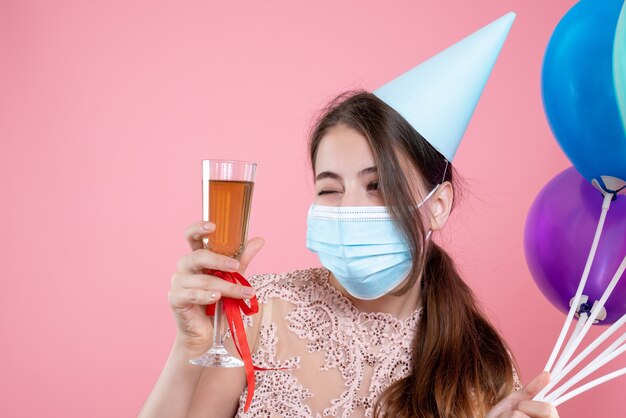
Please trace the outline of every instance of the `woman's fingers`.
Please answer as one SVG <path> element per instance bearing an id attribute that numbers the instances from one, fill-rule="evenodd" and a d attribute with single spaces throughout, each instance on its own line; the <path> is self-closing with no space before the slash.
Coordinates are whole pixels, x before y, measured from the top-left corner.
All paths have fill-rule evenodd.
<path id="1" fill-rule="evenodd" d="M 201 273 L 203 269 L 213 269 L 231 272 L 237 271 L 240 267 L 240 263 L 235 259 L 223 255 L 217 254 L 205 249 L 201 248 L 181 257 L 178 262 L 178 272 Z"/>
<path id="2" fill-rule="evenodd" d="M 514 410 L 504 412 L 497 417 L 500 418 L 560 418 L 555 407 L 548 403 L 526 400 L 527 401 L 522 401 L 518 404 L 518 408 Z"/>
<path id="3" fill-rule="evenodd" d="M 219 269 L 226 271 L 237 271 L 242 275 L 251 261 L 264 245 L 264 241 L 261 237 L 256 237 L 247 242 L 238 260 L 230 259 L 234 261 L 227 261 L 228 257 L 218 256 L 222 263 L 218 266 L 199 266 L 192 263 L 193 260 L 185 259 L 186 257 L 180 259 L 179 266 L 191 272 L 200 272 L 202 267 Z M 191 224 L 186 230 L 185 235 L 188 242 L 193 251 L 204 250 L 203 238 L 213 232 L 216 227 L 214 223 L 201 221 Z M 211 262 L 211 260 L 204 257 L 202 262 Z"/>
<path id="4" fill-rule="evenodd" d="M 524 400 L 519 403 L 517 407 L 518 410 L 533 418 L 557 418 L 558 414 L 556 408 L 552 405 L 550 403 L 527 400 Z"/>
<path id="5" fill-rule="evenodd" d="M 550 379 L 550 374 L 544 371 L 538 375 L 525 386 L 520 390 L 529 397 L 526 399 L 531 399 L 549 383 Z"/>
<path id="6" fill-rule="evenodd" d="M 204 246 L 202 240 L 202 238 L 211 233 L 215 230 L 215 224 L 211 222 L 199 221 L 194 223 L 187 227 L 185 234 L 187 240 L 192 250 L 202 249 Z"/>
<path id="7" fill-rule="evenodd" d="M 179 288 L 209 292 L 214 291 L 218 293 L 217 299 L 222 296 L 240 299 L 249 298 L 254 296 L 255 292 L 253 288 L 242 285 L 238 283 L 231 283 L 211 275 L 175 273 L 172 277 L 172 288 Z M 190 302 L 195 303 L 191 299 Z"/>
<path id="8" fill-rule="evenodd" d="M 513 410 L 515 411 L 508 411 L 498 416 L 498 418 L 530 418 L 529 416 L 522 412 L 518 410 Z"/>
<path id="9" fill-rule="evenodd" d="M 518 408 L 519 402 L 530 400 L 542 389 L 547 385 L 550 379 L 550 374 L 547 372 L 542 372 L 521 389 L 511 393 L 491 409 L 485 418 L 508 417 L 507 413 L 521 412 Z"/>
<path id="10" fill-rule="evenodd" d="M 194 289 L 186 288 L 176 288 L 178 289 L 172 289 L 168 294 L 168 298 L 173 309 L 186 308 L 193 305 L 208 305 L 216 303 L 220 296 L 220 292 L 213 290 Z"/>
<path id="11" fill-rule="evenodd" d="M 544 371 L 531 380 L 530 382 L 519 390 L 514 392 L 505 399 L 509 398 L 517 404 L 522 401 L 531 399 L 549 383 L 550 379 L 550 374 Z"/>
<path id="12" fill-rule="evenodd" d="M 249 240 L 246 244 L 244 250 L 239 258 L 240 264 L 239 273 L 243 275 L 248 266 L 251 261 L 261 249 L 264 245 L 265 241 L 260 237 L 256 237 Z"/>

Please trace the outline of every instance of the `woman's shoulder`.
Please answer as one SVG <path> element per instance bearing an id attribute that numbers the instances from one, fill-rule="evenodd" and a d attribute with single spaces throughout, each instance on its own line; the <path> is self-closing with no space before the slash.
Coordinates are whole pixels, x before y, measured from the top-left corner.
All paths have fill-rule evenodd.
<path id="1" fill-rule="evenodd" d="M 323 267 L 308 267 L 310 268 L 297 269 L 290 271 L 278 273 L 260 273 L 252 275 L 248 278 L 251 284 L 255 282 L 259 284 L 285 281 L 298 282 L 315 282 L 327 278 L 329 271 Z"/>
<path id="2" fill-rule="evenodd" d="M 286 272 L 278 273 L 268 273 L 254 274 L 247 279 L 256 290 L 257 297 L 261 303 L 266 303 L 268 299 L 275 298 L 284 298 L 290 294 L 304 290 L 306 288 L 323 289 L 328 282 L 328 270 L 322 267 L 311 267 L 313 268 L 298 269 Z"/>

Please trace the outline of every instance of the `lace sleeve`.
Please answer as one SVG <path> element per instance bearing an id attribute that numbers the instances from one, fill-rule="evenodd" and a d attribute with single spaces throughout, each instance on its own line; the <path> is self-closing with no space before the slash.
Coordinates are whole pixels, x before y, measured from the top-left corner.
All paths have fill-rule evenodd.
<path id="1" fill-rule="evenodd" d="M 514 385 L 513 390 L 516 391 L 522 388 L 522 385 L 520 381 L 518 373 L 515 367 L 513 367 L 513 373 Z"/>

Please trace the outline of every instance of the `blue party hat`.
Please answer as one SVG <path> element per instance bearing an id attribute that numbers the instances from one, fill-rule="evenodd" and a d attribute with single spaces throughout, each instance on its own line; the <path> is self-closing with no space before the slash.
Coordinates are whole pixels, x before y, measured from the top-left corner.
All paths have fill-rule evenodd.
<path id="1" fill-rule="evenodd" d="M 512 11 L 377 89 L 373 93 L 403 116 L 413 127 L 419 133 L 449 161 L 452 161 L 493 67 L 516 16 Z"/>

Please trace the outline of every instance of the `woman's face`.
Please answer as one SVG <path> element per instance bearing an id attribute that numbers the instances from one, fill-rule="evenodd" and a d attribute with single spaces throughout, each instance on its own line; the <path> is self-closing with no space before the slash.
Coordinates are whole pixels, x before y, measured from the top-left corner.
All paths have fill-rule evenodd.
<path id="1" fill-rule="evenodd" d="M 383 206 L 384 202 L 378 186 L 378 175 L 373 156 L 366 138 L 352 128 L 340 124 L 330 128 L 321 140 L 318 147 L 315 163 L 315 187 L 316 195 L 313 203 L 320 205 L 335 206 Z"/>
<path id="2" fill-rule="evenodd" d="M 357 131 L 343 124 L 338 124 L 328 130 L 319 143 L 315 163 L 315 189 L 316 193 L 314 203 L 319 205 L 336 206 L 385 206 L 382 195 L 378 187 L 378 174 L 373 155 L 367 139 Z M 408 176 L 413 190 L 421 189 L 421 181 L 414 170 L 408 170 L 408 161 L 400 155 L 400 162 L 404 173 L 412 173 Z"/>

